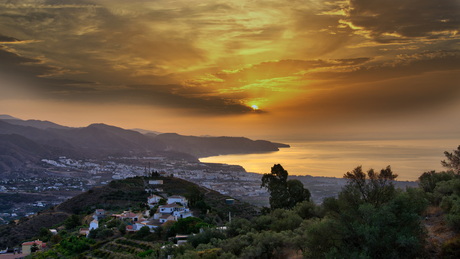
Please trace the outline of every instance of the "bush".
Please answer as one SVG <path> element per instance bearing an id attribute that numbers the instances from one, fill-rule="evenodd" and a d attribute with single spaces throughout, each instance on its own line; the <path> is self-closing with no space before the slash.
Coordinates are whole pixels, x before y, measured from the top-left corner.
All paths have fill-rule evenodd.
<path id="1" fill-rule="evenodd" d="M 69 230 L 73 229 L 80 225 L 81 225 L 81 221 L 78 215 L 72 214 L 74 215 L 72 215 L 64 221 L 64 226 Z"/>
<path id="2" fill-rule="evenodd" d="M 442 258 L 449 259 L 453 259 L 458 258 L 458 257 L 460 254 L 460 237 L 456 237 L 456 238 L 450 240 L 444 243 L 442 247 Z"/>
<path id="3" fill-rule="evenodd" d="M 189 217 L 187 218 L 180 219 L 171 227 L 170 231 L 170 235 L 181 234 L 185 234 L 198 233 L 201 227 L 205 226 L 202 224 L 200 224 L 204 222 L 199 218 L 193 217 Z"/>
<path id="4" fill-rule="evenodd" d="M 189 237 L 188 242 L 194 247 L 196 247 L 201 244 L 206 244 L 210 242 L 212 238 L 219 239 L 226 239 L 226 235 L 223 232 L 223 231 L 212 228 L 206 228 L 208 229 L 204 229 L 204 231 L 198 234 Z"/>
<path id="5" fill-rule="evenodd" d="M 147 250 L 143 252 L 138 253 L 137 256 L 140 257 L 146 257 L 152 254 L 153 254 L 154 251 L 152 249 L 148 249 L 150 250 Z"/>

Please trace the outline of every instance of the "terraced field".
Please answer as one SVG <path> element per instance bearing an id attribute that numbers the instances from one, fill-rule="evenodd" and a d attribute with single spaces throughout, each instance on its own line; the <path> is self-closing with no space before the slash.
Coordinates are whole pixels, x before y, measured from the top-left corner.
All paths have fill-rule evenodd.
<path id="1" fill-rule="evenodd" d="M 142 258 L 154 254 L 156 255 L 158 253 L 159 245 L 154 243 L 129 239 L 122 237 L 120 237 L 104 244 L 100 247 L 96 249 L 89 251 L 85 254 L 83 258 L 107 258 L 111 259 L 136 258 Z"/>

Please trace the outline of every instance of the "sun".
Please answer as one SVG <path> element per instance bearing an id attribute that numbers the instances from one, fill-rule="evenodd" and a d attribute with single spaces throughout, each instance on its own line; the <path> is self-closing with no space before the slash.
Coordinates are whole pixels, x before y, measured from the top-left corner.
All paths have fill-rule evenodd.
<path id="1" fill-rule="evenodd" d="M 250 106 L 252 107 L 254 111 L 259 109 L 259 107 L 258 106 L 254 104 L 255 105 Z"/>

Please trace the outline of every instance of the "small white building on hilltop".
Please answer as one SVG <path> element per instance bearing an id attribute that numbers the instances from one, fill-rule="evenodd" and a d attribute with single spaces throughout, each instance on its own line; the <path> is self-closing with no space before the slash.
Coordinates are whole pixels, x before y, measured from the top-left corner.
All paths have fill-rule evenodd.
<path id="1" fill-rule="evenodd" d="M 149 180 L 149 184 L 152 185 L 162 185 L 163 184 L 163 180 Z"/>

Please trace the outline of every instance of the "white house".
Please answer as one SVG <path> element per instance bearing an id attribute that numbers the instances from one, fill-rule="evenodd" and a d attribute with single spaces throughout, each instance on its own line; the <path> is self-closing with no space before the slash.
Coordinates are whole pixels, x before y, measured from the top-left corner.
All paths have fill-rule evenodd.
<path id="1" fill-rule="evenodd" d="M 188 205 L 188 201 L 185 197 L 177 195 L 173 195 L 173 196 L 168 197 L 167 202 L 169 204 L 180 203 L 185 206 L 186 206 Z"/>
<path id="2" fill-rule="evenodd" d="M 163 184 L 163 180 L 149 180 L 149 184 L 154 185 L 162 185 Z"/>
<path id="3" fill-rule="evenodd" d="M 160 205 L 158 209 L 160 213 L 165 214 L 172 214 L 172 213 L 180 208 L 184 207 L 183 206 L 176 204 L 168 204 L 166 205 Z"/>
<path id="4" fill-rule="evenodd" d="M 152 195 L 148 197 L 148 201 L 147 201 L 150 208 L 152 208 L 159 203 L 159 201 L 163 198 L 160 196 L 156 195 Z"/>
<path id="5" fill-rule="evenodd" d="M 155 229 L 156 228 L 158 228 L 161 224 L 162 223 L 158 220 L 149 220 L 151 221 L 146 221 L 142 222 L 143 225 L 149 227 L 151 231 Z"/>
<path id="6" fill-rule="evenodd" d="M 90 222 L 90 225 L 89 230 L 97 229 L 99 225 L 98 226 L 98 221 L 99 220 L 95 219 L 94 220 Z"/>
<path id="7" fill-rule="evenodd" d="M 191 217 L 193 216 L 192 212 L 189 211 L 189 209 L 184 209 L 186 210 L 182 210 L 174 211 L 173 213 L 173 217 L 174 215 L 176 220 L 184 218 Z"/>
<path id="8" fill-rule="evenodd" d="M 167 214 L 162 215 L 159 219 L 160 223 L 164 223 L 168 221 L 175 221 L 175 217 L 171 215 Z"/>
<path id="9" fill-rule="evenodd" d="M 143 222 L 142 223 L 136 222 L 134 225 L 133 223 L 133 227 L 135 231 L 139 231 L 139 230 L 146 225 L 142 224 Z"/>

